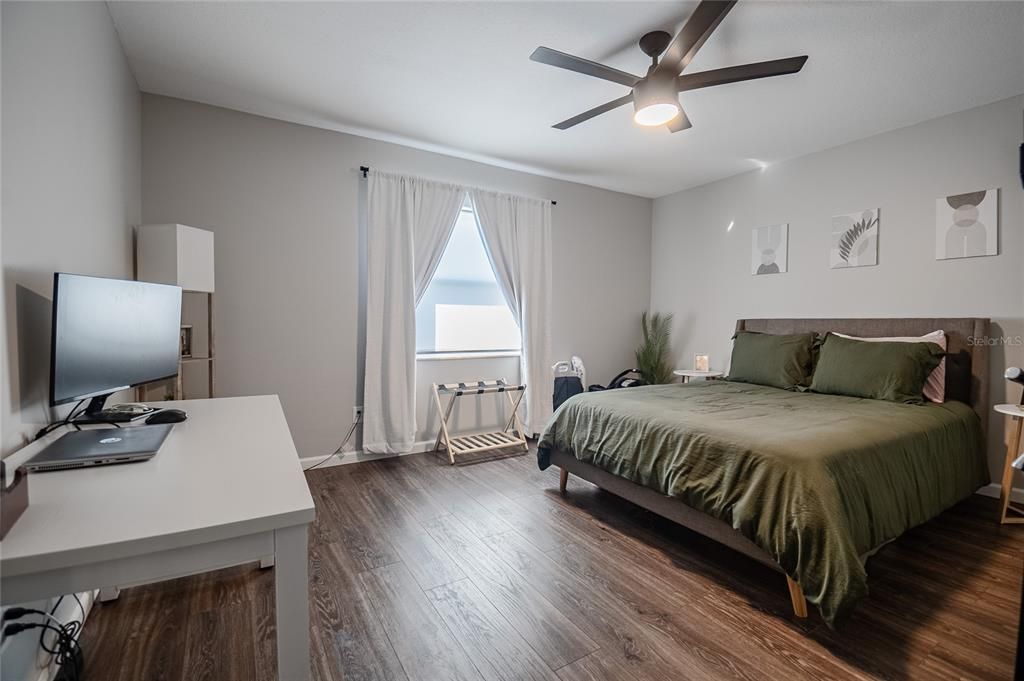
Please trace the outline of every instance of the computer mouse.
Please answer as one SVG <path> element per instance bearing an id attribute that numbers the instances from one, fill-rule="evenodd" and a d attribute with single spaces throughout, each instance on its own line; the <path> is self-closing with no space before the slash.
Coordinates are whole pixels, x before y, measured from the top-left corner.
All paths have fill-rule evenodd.
<path id="1" fill-rule="evenodd" d="M 187 419 L 187 414 L 183 410 L 175 409 L 163 409 L 146 418 L 145 423 L 149 425 L 162 424 L 168 424 L 181 422 Z"/>

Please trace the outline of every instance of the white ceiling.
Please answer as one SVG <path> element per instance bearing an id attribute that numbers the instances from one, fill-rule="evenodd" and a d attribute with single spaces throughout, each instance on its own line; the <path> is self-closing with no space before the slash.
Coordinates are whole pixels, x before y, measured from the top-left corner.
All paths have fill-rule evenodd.
<path id="1" fill-rule="evenodd" d="M 804 54 L 810 57 L 802 73 L 682 94 L 682 101 L 695 127 L 677 134 L 635 126 L 629 105 L 566 131 L 553 130 L 551 124 L 629 92 L 621 86 L 529 61 L 529 54 L 540 44 L 643 75 L 649 62 L 634 44 L 645 31 L 662 28 L 673 32 L 697 5 L 691 2 L 582 2 L 254 3 L 111 2 L 109 7 L 141 90 L 396 142 L 649 197 L 660 196 L 776 162 L 1024 92 L 1024 2 L 739 2 L 690 65 L 688 72 Z"/>

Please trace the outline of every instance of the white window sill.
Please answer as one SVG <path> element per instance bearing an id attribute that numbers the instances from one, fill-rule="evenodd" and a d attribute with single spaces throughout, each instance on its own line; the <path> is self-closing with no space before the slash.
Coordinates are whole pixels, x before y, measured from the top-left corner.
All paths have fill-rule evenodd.
<path id="1" fill-rule="evenodd" d="M 516 357 L 521 357 L 521 351 L 488 351 L 486 352 L 445 352 L 417 353 L 416 357 L 416 361 L 436 361 L 459 360 L 484 359 Z"/>

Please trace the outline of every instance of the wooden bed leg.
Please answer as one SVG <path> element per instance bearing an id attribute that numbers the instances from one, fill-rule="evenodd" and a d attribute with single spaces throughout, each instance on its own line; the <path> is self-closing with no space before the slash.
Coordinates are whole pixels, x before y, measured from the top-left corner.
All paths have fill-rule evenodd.
<path id="1" fill-rule="evenodd" d="M 569 473 L 567 469 L 562 468 L 560 474 L 560 481 L 559 485 L 560 493 L 565 494 L 566 490 Z"/>
<path id="2" fill-rule="evenodd" d="M 787 581 L 793 609 L 796 616 L 800 618 L 804 618 L 808 617 L 807 604 L 801 586 L 794 580 L 787 576 Z"/>

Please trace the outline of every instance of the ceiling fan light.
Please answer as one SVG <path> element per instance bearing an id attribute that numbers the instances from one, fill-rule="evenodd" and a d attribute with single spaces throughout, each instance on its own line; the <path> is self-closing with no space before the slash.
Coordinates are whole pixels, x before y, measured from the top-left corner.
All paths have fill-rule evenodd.
<path id="1" fill-rule="evenodd" d="M 680 108 L 678 104 L 670 103 L 655 103 L 636 110 L 634 114 L 634 121 L 641 126 L 654 127 L 666 124 L 675 118 L 679 115 Z"/>
<path id="2" fill-rule="evenodd" d="M 638 125 L 651 127 L 664 125 L 678 116 L 681 110 L 678 100 L 674 78 L 659 78 L 655 76 L 651 76 L 635 84 L 633 93 L 634 99 L 634 120 Z"/>

